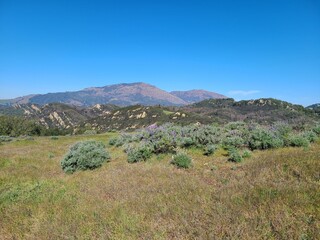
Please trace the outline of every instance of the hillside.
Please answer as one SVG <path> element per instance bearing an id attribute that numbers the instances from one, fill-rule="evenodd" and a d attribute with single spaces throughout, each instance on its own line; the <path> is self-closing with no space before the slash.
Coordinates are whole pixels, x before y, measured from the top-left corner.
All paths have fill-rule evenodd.
<path id="1" fill-rule="evenodd" d="M 271 98 L 241 101 L 237 101 L 230 99 L 211 99 L 202 101 L 197 103 L 182 107 L 183 111 L 199 114 L 211 118 L 213 122 L 225 123 L 231 121 L 244 121 L 248 122 L 251 121 L 263 124 L 267 124 L 278 121 L 284 121 L 288 123 L 297 125 L 320 120 L 318 116 L 311 110 L 307 109 L 300 105 L 296 105 L 283 101 Z"/>
<path id="2" fill-rule="evenodd" d="M 36 121 L 47 128 L 74 129 L 75 132 L 92 129 L 101 132 L 113 130 L 132 130 L 148 126 L 155 123 L 160 124 L 168 122 L 172 122 L 184 125 L 197 123 L 206 124 L 216 123 L 223 124 L 232 121 L 237 121 L 254 122 L 267 125 L 274 122 L 281 121 L 297 126 L 301 127 L 305 124 L 319 122 L 320 118 L 318 114 L 311 110 L 299 105 L 295 105 L 282 101 L 274 99 L 260 99 L 248 101 L 236 101 L 232 99 L 209 99 L 193 104 L 181 107 L 150 106 L 136 105 L 125 107 L 120 107 L 113 105 L 107 105 L 97 104 L 91 107 L 80 107 L 57 103 L 47 104 L 43 106 L 35 104 L 18 104 L 11 106 L 0 106 L 0 115 L 7 115 L 22 116 Z"/>
<path id="3" fill-rule="evenodd" d="M 314 104 L 307 107 L 307 109 L 309 109 L 313 111 L 319 115 L 320 115 L 320 103 L 316 104 Z"/>
<path id="4" fill-rule="evenodd" d="M 146 83 L 139 82 L 137 83 L 108 85 L 103 87 L 93 87 L 73 92 L 64 92 L 32 95 L 9 100 L 4 100 L 0 101 L 0 104 L 25 104 L 30 103 L 42 105 L 57 102 L 77 106 L 92 106 L 98 104 L 112 104 L 120 106 L 126 106 L 139 104 L 144 105 L 154 105 L 175 106 L 184 105 L 208 98 L 223 97 L 222 95 L 211 92 L 203 91 L 195 91 L 185 92 L 185 94 L 173 94 Z M 187 94 L 190 97 L 183 97 Z"/>

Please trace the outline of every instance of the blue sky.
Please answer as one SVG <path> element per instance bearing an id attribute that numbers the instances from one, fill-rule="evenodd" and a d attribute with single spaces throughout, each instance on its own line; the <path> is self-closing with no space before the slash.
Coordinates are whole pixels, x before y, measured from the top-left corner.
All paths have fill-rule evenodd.
<path id="1" fill-rule="evenodd" d="M 264 97 L 272 97 L 304 105 L 320 102 L 320 2 L 316 0 L 302 0 L 234 1 L 166 0 L 130 1 L 118 0 L 110 1 L 58 0 L 34 1 L 0 0 L 0 99 L 17 97 L 28 94 L 78 90 L 88 87 L 127 82 L 147 82 L 168 91 L 175 90 L 202 89 L 218 92 L 237 99 L 248 99 Z"/>

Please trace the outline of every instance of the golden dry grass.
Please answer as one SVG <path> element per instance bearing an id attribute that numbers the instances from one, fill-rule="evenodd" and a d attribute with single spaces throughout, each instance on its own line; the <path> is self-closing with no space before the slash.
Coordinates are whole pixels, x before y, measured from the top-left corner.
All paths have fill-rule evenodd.
<path id="1" fill-rule="evenodd" d="M 114 134 L 92 136 L 79 136 L 61 137 L 57 140 L 53 140 L 49 137 L 41 137 L 30 140 L 17 141 L 0 145 L 0 239 L 319 239 L 320 217 L 320 143 L 314 144 L 309 149 L 291 148 L 259 152 L 255 152 L 252 157 L 239 164 L 229 163 L 220 151 L 212 157 L 204 157 L 199 150 L 192 149 L 188 151 L 194 160 L 194 168 L 187 170 L 180 170 L 169 164 L 171 155 L 154 156 L 150 161 L 144 163 L 130 164 L 126 162 L 126 156 L 120 149 L 107 147 L 112 157 L 111 162 L 96 170 L 77 172 L 72 175 L 67 175 L 60 169 L 60 161 L 73 143 L 86 139 L 102 140 L 105 144 Z"/>

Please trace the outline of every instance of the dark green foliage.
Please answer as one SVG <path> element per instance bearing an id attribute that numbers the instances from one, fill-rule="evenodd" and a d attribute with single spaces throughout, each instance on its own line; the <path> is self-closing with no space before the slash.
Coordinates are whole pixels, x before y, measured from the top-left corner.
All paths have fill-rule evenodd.
<path id="1" fill-rule="evenodd" d="M 110 158 L 109 154 L 105 151 L 105 147 L 102 142 L 92 141 L 86 141 L 82 142 L 79 142 L 72 146 L 67 154 L 61 162 L 61 166 L 63 170 L 67 173 L 72 173 L 78 170 L 82 170 L 93 169 L 97 168 L 101 166 L 103 162 L 108 161 Z"/>
<path id="2" fill-rule="evenodd" d="M 178 167 L 179 168 L 184 168 L 186 169 L 192 167 L 192 159 L 186 154 L 182 152 L 179 153 L 173 156 L 171 163 L 172 164 Z"/>
<path id="3" fill-rule="evenodd" d="M 110 146 L 115 146 L 117 142 L 118 138 L 111 138 L 108 143 Z"/>
<path id="4" fill-rule="evenodd" d="M 44 130 L 44 128 L 38 124 L 33 121 L 27 120 L 21 117 L 5 116 L 0 116 L 0 135 L 4 135 L 16 137 L 16 136 L 27 135 L 41 135 Z"/>
<path id="5" fill-rule="evenodd" d="M 127 155 L 128 153 L 128 157 L 127 161 L 130 163 L 133 163 L 138 162 L 145 161 L 150 158 L 152 154 L 152 149 L 149 147 L 151 146 L 143 145 L 132 149 L 128 150 Z"/>
<path id="6" fill-rule="evenodd" d="M 217 149 L 217 146 L 212 144 L 210 144 L 206 146 L 205 145 L 204 152 L 203 154 L 207 156 L 214 154 L 214 153 Z"/>
<path id="7" fill-rule="evenodd" d="M 228 151 L 229 161 L 240 163 L 238 162 L 242 162 L 243 159 L 238 149 L 234 148 L 229 148 Z"/>

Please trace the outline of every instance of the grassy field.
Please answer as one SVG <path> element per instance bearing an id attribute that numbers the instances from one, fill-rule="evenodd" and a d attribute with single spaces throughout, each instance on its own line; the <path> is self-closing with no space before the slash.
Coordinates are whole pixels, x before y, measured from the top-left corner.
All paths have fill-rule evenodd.
<path id="1" fill-rule="evenodd" d="M 178 169 L 169 164 L 172 155 L 159 155 L 144 163 L 128 164 L 122 149 L 106 146 L 112 158 L 100 168 L 92 171 L 81 171 L 70 175 L 64 174 L 59 163 L 72 144 L 78 141 L 89 139 L 99 140 L 107 144 L 108 140 L 116 134 L 111 133 L 106 135 L 60 137 L 56 140 L 46 137 L 38 137 L 33 140 L 16 141 L 0 145 L 0 239 L 302 239 L 320 239 L 320 143 L 313 144 L 309 149 L 290 148 L 268 151 L 255 151 L 251 158 L 237 164 L 228 162 L 222 151 L 218 151 L 214 156 L 207 157 L 202 155 L 200 150 L 190 149 L 189 154 L 193 159 L 194 167 L 187 170 Z"/>

